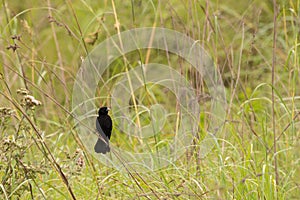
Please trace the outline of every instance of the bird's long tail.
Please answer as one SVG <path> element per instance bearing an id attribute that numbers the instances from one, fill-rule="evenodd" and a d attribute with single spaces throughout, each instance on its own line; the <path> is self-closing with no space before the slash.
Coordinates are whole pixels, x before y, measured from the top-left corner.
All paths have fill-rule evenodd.
<path id="1" fill-rule="evenodd" d="M 97 141 L 97 142 L 94 147 L 95 152 L 98 153 L 106 154 L 107 152 L 111 152 L 110 151 L 109 143 L 105 143 L 102 139 L 99 138 Z"/>

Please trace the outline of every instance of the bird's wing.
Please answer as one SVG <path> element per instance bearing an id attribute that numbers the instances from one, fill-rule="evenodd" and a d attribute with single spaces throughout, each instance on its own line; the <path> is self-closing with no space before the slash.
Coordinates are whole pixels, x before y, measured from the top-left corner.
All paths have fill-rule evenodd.
<path id="1" fill-rule="evenodd" d="M 105 131 L 105 129 L 102 129 L 100 124 L 98 120 L 96 120 L 96 128 L 100 136 L 103 137 L 104 140 L 107 141 L 107 139 L 110 139 L 106 137 L 108 137 Z"/>
<path id="2" fill-rule="evenodd" d="M 97 117 L 98 125 L 97 130 L 100 131 L 102 130 L 106 136 L 110 139 L 112 127 L 112 122 L 110 117 L 108 116 L 110 115 L 102 115 L 104 116 L 100 115 L 102 116 Z M 97 122 L 96 125 L 97 127 Z"/>
<path id="3" fill-rule="evenodd" d="M 112 128 L 112 121 L 111 119 L 108 115 L 106 116 L 97 117 L 96 123 L 96 127 L 98 131 L 98 132 L 103 133 L 110 139 Z"/>

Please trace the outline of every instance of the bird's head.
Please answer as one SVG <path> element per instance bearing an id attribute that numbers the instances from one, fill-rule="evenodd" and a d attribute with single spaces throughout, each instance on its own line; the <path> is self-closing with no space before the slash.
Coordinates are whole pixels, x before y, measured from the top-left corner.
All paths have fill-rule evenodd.
<path id="1" fill-rule="evenodd" d="M 101 107 L 98 112 L 98 115 L 107 115 L 109 110 L 111 109 L 108 107 Z"/>

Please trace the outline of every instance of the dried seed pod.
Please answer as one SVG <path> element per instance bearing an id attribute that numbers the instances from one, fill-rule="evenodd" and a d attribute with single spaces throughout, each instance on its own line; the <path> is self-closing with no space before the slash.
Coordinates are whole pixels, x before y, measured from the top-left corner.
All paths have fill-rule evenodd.
<path id="1" fill-rule="evenodd" d="M 23 95 L 28 95 L 29 93 L 29 91 L 25 88 L 21 88 L 17 90 L 17 93 Z"/>

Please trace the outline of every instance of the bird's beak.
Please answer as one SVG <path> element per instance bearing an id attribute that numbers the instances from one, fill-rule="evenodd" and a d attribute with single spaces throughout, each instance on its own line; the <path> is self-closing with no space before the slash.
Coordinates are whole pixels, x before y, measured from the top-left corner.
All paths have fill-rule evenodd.
<path id="1" fill-rule="evenodd" d="M 107 111 L 110 111 L 111 110 L 108 106 L 107 109 Z"/>

